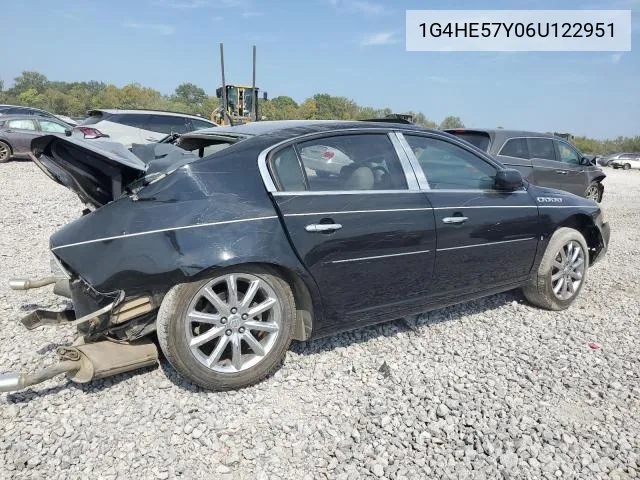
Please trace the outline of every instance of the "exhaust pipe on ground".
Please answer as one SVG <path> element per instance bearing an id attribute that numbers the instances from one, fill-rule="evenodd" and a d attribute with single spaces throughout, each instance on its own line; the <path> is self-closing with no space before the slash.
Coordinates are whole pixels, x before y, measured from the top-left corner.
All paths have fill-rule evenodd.
<path id="1" fill-rule="evenodd" d="M 51 276 L 40 279 L 31 279 L 13 278 L 9 280 L 9 287 L 13 290 L 27 290 L 36 288 L 40 288 L 57 282 L 59 278 Z"/>
<path id="2" fill-rule="evenodd" d="M 148 340 L 144 340 L 130 343 L 122 343 L 109 340 L 105 340 L 97 342 L 58 348 L 57 353 L 61 360 L 60 363 L 31 374 L 6 373 L 0 376 L 0 392 L 12 392 L 31 386 L 65 373 L 70 380 L 77 383 L 84 383 L 156 364 L 158 363 L 158 352 L 155 344 Z"/>

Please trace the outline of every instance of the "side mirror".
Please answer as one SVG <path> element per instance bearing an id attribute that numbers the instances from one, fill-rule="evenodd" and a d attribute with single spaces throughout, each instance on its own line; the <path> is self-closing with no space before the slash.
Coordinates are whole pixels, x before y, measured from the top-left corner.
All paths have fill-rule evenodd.
<path id="1" fill-rule="evenodd" d="M 72 135 L 72 130 L 70 129 L 65 129 L 65 132 L 64 132 L 67 137 L 73 136 Z"/>
<path id="2" fill-rule="evenodd" d="M 502 169 L 497 172 L 495 179 L 495 188 L 499 190 L 508 191 L 514 191 L 519 189 L 523 187 L 524 182 L 521 174 L 518 170 L 514 169 Z"/>

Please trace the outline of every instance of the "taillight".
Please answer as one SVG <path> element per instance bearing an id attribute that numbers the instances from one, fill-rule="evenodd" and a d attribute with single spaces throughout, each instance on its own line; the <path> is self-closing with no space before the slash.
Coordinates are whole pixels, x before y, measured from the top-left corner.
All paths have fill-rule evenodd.
<path id="1" fill-rule="evenodd" d="M 97 129 L 90 127 L 76 127 L 79 131 L 83 133 L 85 139 L 94 139 L 108 136 L 104 134 Z"/>
<path id="2" fill-rule="evenodd" d="M 333 158 L 336 155 L 332 152 L 330 151 L 326 151 L 323 153 L 323 157 L 329 160 Z"/>

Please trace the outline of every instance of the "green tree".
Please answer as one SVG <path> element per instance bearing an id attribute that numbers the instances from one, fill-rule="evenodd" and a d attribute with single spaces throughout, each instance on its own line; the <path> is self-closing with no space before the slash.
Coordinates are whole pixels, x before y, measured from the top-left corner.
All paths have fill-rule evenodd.
<path id="1" fill-rule="evenodd" d="M 43 93 L 46 89 L 49 83 L 47 77 L 41 73 L 30 71 L 23 71 L 22 74 L 14 79 L 14 84 L 11 90 L 14 95 L 18 96 L 25 91 L 33 89 L 38 93 Z"/>
<path id="2" fill-rule="evenodd" d="M 197 106 L 202 106 L 207 97 L 205 91 L 201 88 L 192 83 L 184 83 L 175 88 L 174 99 L 182 103 L 187 104 L 193 104 Z"/>
<path id="3" fill-rule="evenodd" d="M 447 116 L 445 118 L 440 125 L 440 129 L 444 130 L 445 129 L 460 128 L 464 128 L 464 124 L 459 117 L 455 116 Z"/>

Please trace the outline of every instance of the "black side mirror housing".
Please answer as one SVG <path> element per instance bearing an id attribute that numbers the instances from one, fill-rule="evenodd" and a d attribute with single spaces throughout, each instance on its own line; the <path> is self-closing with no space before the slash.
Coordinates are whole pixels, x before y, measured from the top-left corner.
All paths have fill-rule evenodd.
<path id="1" fill-rule="evenodd" d="M 495 179 L 495 188 L 499 190 L 508 191 L 514 191 L 519 189 L 523 187 L 524 183 L 521 173 L 515 169 L 502 169 L 497 172 Z"/>
<path id="2" fill-rule="evenodd" d="M 72 130 L 70 129 L 65 129 L 65 132 L 64 132 L 67 137 L 73 136 L 72 135 Z"/>

